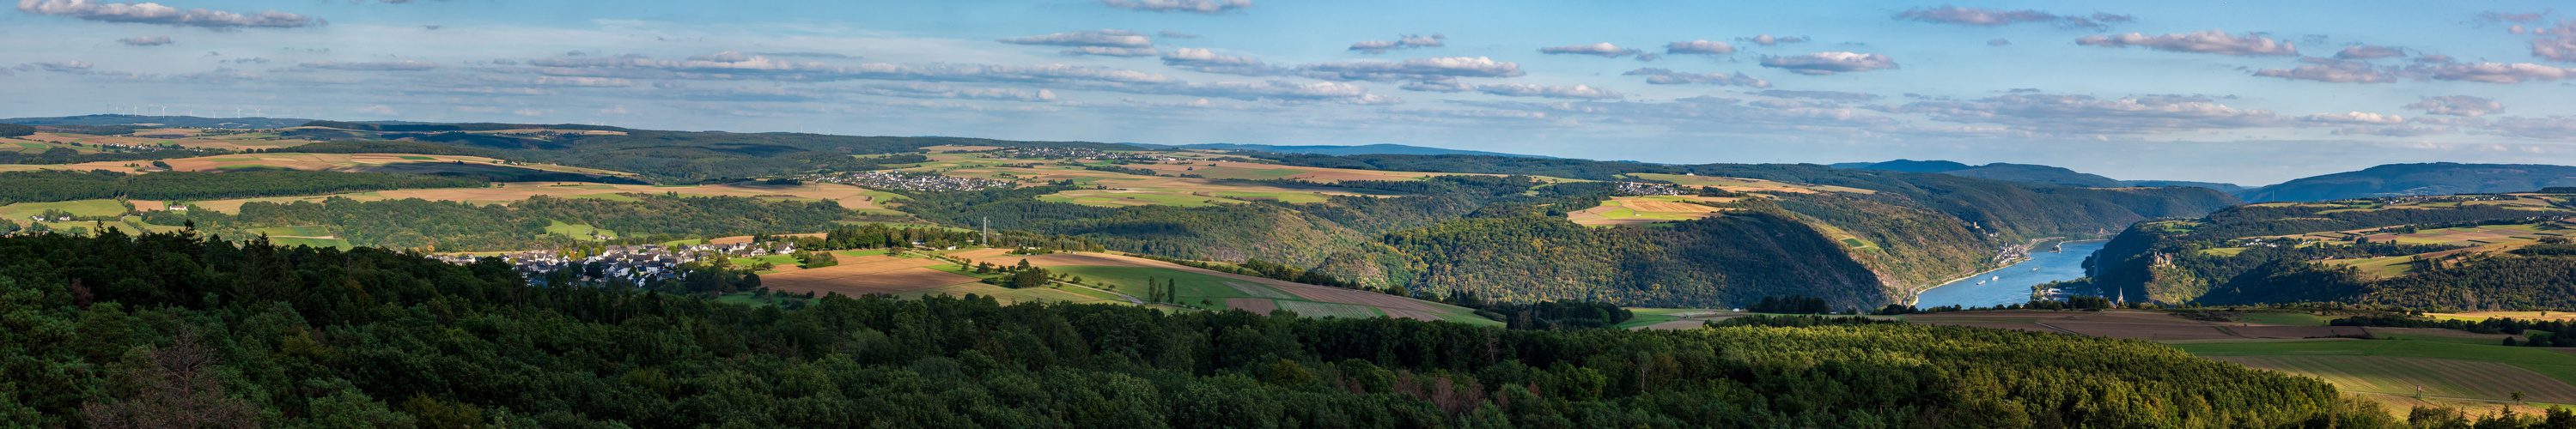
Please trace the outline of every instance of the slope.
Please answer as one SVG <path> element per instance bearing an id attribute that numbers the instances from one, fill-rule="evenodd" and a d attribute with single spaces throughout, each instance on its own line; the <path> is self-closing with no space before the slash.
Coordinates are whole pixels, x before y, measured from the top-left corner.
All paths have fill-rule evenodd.
<path id="1" fill-rule="evenodd" d="M 2552 165 L 2499 164 L 2422 163 L 2381 165 L 2357 171 L 2302 178 L 2238 193 L 2241 199 L 2251 202 L 2289 201 L 2294 202 L 2397 196 L 2530 191 L 2553 186 L 2576 186 L 2576 167 Z"/>

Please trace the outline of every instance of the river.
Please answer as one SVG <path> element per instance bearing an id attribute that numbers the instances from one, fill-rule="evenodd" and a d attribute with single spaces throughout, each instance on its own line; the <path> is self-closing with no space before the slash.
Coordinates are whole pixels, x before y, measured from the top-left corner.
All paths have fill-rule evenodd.
<path id="1" fill-rule="evenodd" d="M 1955 305 L 1964 307 L 1993 306 L 2029 302 L 2030 286 L 2054 281 L 2071 280 L 2084 277 L 2083 261 L 2106 244 L 2103 240 L 2062 244 L 2059 252 L 2032 252 L 2029 260 L 1998 270 L 1942 285 L 1921 293 L 1915 306 L 1921 308 Z"/>

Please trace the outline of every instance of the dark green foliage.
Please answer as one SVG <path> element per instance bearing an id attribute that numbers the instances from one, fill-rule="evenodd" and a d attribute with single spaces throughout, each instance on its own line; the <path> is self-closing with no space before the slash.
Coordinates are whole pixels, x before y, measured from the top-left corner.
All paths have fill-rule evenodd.
<path id="1" fill-rule="evenodd" d="M 2347 408 L 2327 383 L 2197 358 L 2153 343 L 2003 330 L 1826 320 L 1729 322 L 1740 325 L 1693 331 L 1517 331 L 1411 320 L 1275 318 L 1240 312 L 1168 313 L 1118 305 L 1002 305 L 980 297 L 907 300 L 826 296 L 801 309 L 718 304 L 690 297 L 585 287 L 530 287 L 496 259 L 460 267 L 377 249 L 338 250 L 210 243 L 177 235 L 0 237 L 0 312 L 11 315 L 0 345 L 11 383 L 0 383 L 0 416 L 13 426 L 80 427 L 83 404 L 129 403 L 145 396 L 110 368 L 138 368 L 180 332 L 197 332 L 227 399 L 254 408 L 262 426 L 323 425 L 430 427 L 496 424 L 517 427 L 1502 427 L 2327 427 L 2360 427 L 2377 408 Z"/>
<path id="2" fill-rule="evenodd" d="M 1745 306 L 1743 311 L 1755 313 L 1797 314 L 1829 314 L 1834 311 L 1824 298 L 1793 295 L 1787 296 L 1766 296 L 1756 303 Z"/>
<path id="3" fill-rule="evenodd" d="M 910 152 L 922 147 L 945 145 L 982 145 L 1032 147 L 1076 147 L 1129 150 L 1139 149 L 1125 145 L 1079 142 L 1022 142 L 964 138 L 839 136 L 795 133 L 742 133 L 654 131 L 582 125 L 474 124 L 370 124 L 318 121 L 307 125 L 332 128 L 299 130 L 328 132 L 304 137 L 335 140 L 410 138 L 424 143 L 494 152 L 488 157 L 638 173 L 660 183 L 722 182 L 741 178 L 801 174 L 822 171 L 852 171 L 877 169 L 879 164 L 850 156 Z M 465 132 L 517 129 L 618 131 L 623 134 L 536 133 L 528 135 Z M 886 163 L 921 162 L 901 156 L 874 160 Z"/>
<path id="4" fill-rule="evenodd" d="M 0 204 L 118 198 L 146 200 L 203 200 L 306 195 L 400 189 L 487 187 L 489 183 L 480 177 L 459 177 L 385 173 L 314 172 L 308 171 L 168 172 L 133 175 L 103 171 L 91 172 L 40 170 L 0 173 L 0 183 L 10 184 L 0 188 Z"/>
<path id="5" fill-rule="evenodd" d="M 101 162 L 139 161 L 207 156 L 228 153 L 228 151 L 187 149 L 166 147 L 138 152 L 105 152 L 83 153 L 73 149 L 57 147 L 39 153 L 31 154 L 20 152 L 0 152 L 0 164 L 22 164 L 53 165 Z"/>
<path id="6" fill-rule="evenodd" d="M 133 125 L 36 125 L 37 131 L 59 133 L 109 136 L 107 135 L 127 135 L 148 127 Z"/>
<path id="7" fill-rule="evenodd" d="M 1493 219 L 1467 219 L 1388 234 L 1384 243 L 1402 254 L 1417 258 L 1425 269 L 1416 289 L 1439 293 L 1463 291 L 1503 302 L 1570 299 L 1617 302 L 1625 305 L 1678 307 L 1744 305 L 1766 296 L 1795 294 L 1828 297 L 1838 306 L 1877 306 L 1887 300 L 1875 274 L 1843 254 L 1843 245 L 1790 218 L 1763 212 L 1746 213 L 1680 222 L 1661 228 L 1588 228 L 1558 218 L 1535 216 Z"/>
<path id="8" fill-rule="evenodd" d="M 36 132 L 35 128 L 31 126 L 18 124 L 0 123 L 0 137 L 15 137 L 31 135 Z"/>

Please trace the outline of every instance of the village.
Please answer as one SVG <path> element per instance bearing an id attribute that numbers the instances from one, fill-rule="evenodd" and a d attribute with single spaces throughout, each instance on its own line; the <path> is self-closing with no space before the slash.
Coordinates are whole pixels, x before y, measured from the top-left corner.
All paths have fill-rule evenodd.
<path id="1" fill-rule="evenodd" d="M 968 191 L 1015 186 L 1011 182 L 988 179 L 912 173 L 891 171 L 819 173 L 796 178 L 808 182 L 831 183 L 883 189 L 893 189 L 915 191 Z"/>
<path id="2" fill-rule="evenodd" d="M 483 254 L 432 255 L 431 259 L 459 265 L 476 263 L 481 257 L 501 257 L 531 281 L 542 282 L 545 274 L 570 269 L 583 281 L 614 281 L 637 284 L 655 280 L 676 280 L 680 274 L 682 265 L 721 257 L 725 259 L 789 254 L 795 251 L 793 244 L 781 242 L 678 245 L 613 245 L 599 248 L 595 254 L 583 254 L 589 251 L 535 250 L 495 255 Z"/>

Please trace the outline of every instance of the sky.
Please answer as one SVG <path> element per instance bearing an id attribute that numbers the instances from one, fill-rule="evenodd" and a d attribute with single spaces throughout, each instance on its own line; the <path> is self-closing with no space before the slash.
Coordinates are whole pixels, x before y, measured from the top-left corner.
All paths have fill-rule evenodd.
<path id="1" fill-rule="evenodd" d="M 112 113 L 449 122 L 583 123 L 637 128 L 1187 144 L 1406 145 L 1658 163 L 1824 163 L 1915 159 L 2046 164 L 2128 180 L 2195 180 L 2257 185 L 2390 163 L 2449 162 L 2576 164 L 2576 15 L 2545 1 L 2042 1 L 1937 2 L 1141 0 L 789 2 L 785 1 L 173 0 L 168 3 L 22 0 L 0 16 L 0 118 Z"/>

